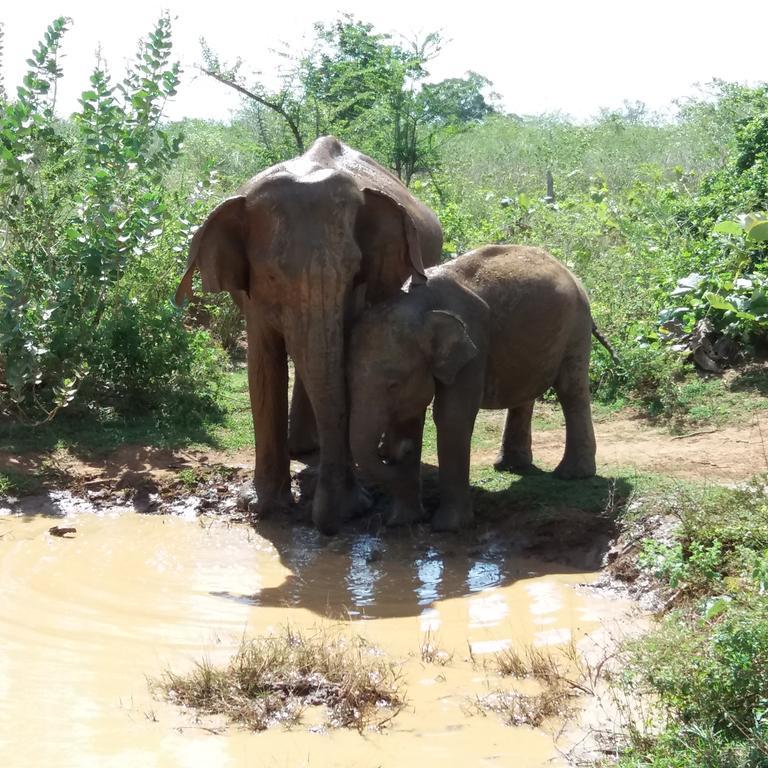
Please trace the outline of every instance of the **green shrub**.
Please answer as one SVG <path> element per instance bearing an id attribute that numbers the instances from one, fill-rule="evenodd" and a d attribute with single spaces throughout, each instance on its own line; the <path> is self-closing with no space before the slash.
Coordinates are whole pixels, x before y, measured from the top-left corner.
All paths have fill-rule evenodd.
<path id="1" fill-rule="evenodd" d="M 666 618 L 659 629 L 636 643 L 632 649 L 631 664 L 626 673 L 631 686 L 651 690 L 665 709 L 669 720 L 663 737 L 652 744 L 651 755 L 677 755 L 681 761 L 671 765 L 705 765 L 764 766 L 768 763 L 768 598 L 759 595 L 740 603 L 732 602 L 713 618 L 689 618 L 675 612 Z M 659 765 L 663 763 L 642 761 L 624 763 L 631 765 Z"/>
<path id="2" fill-rule="evenodd" d="M 7 234 L 0 247 L 0 371 L 4 386 L 0 391 L 2 409 L 36 422 L 48 421 L 73 401 L 165 410 L 198 401 L 202 407 L 210 407 L 218 379 L 216 357 L 197 332 L 190 334 L 183 327 L 181 314 L 169 306 L 191 231 L 208 194 L 205 182 L 192 195 L 171 193 L 162 182 L 180 152 L 181 137 L 165 131 L 160 122 L 165 101 L 176 93 L 180 69 L 171 59 L 171 20 L 164 14 L 141 47 L 123 82 L 114 85 L 104 63 L 100 59 L 80 100 L 80 110 L 66 123 L 54 117 L 54 94 L 62 72 L 58 64 L 61 41 L 69 22 L 62 18 L 52 23 L 34 54 L 16 101 L 7 104 L 0 122 L 0 198 Z"/>

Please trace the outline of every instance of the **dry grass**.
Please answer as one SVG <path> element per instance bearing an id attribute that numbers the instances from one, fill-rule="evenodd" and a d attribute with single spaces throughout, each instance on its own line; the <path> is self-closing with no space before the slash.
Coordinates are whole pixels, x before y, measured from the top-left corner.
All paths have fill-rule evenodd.
<path id="1" fill-rule="evenodd" d="M 454 654 L 446 651 L 440 647 L 437 636 L 435 636 L 430 628 L 425 634 L 420 646 L 420 657 L 422 662 L 426 664 L 434 664 L 440 666 L 446 666 L 452 661 Z"/>
<path id="2" fill-rule="evenodd" d="M 222 714 L 252 730 L 262 730 L 274 724 L 290 725 L 299 722 L 306 707 L 325 707 L 327 727 L 353 727 L 361 730 L 367 725 L 379 727 L 399 713 L 403 703 L 396 666 L 386 660 L 362 638 L 323 628 L 306 635 L 286 625 L 278 634 L 244 640 L 235 655 L 224 668 L 216 668 L 207 661 L 198 662 L 190 673 L 182 676 L 168 670 L 152 687 L 169 700 L 208 715 Z"/>
<path id="3" fill-rule="evenodd" d="M 548 718 L 557 716 L 562 717 L 567 716 L 572 709 L 573 692 L 560 686 L 546 686 L 541 693 L 533 695 L 525 694 L 515 691 L 496 691 L 475 700 L 475 706 L 483 712 L 490 711 L 497 712 L 508 726 L 528 725 L 535 728 L 540 726 Z"/>
<path id="4" fill-rule="evenodd" d="M 593 668 L 583 660 L 575 647 L 571 644 L 556 655 L 550 651 L 528 646 L 520 652 L 510 647 L 493 655 L 489 670 L 503 677 L 513 677 L 518 679 L 531 678 L 541 683 L 542 691 L 536 694 L 524 694 L 517 691 L 497 690 L 474 701 L 475 707 L 482 711 L 494 711 L 501 715 L 508 725 L 529 725 L 537 728 L 545 719 L 557 716 L 566 719 L 572 712 L 574 698 L 580 694 L 594 695 L 594 686 L 602 670 Z"/>

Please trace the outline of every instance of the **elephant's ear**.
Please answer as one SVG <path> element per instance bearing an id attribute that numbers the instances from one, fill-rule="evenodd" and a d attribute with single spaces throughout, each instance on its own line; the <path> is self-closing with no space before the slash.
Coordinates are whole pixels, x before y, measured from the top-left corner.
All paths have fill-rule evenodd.
<path id="1" fill-rule="evenodd" d="M 443 384 L 450 385 L 463 367 L 478 354 L 478 350 L 469 335 L 465 324 L 456 314 L 442 310 L 431 310 L 425 316 L 425 350 L 431 362 L 431 369 L 435 378 Z"/>
<path id="2" fill-rule="evenodd" d="M 246 252 L 245 196 L 239 195 L 225 200 L 214 209 L 203 224 L 195 233 L 191 241 L 186 271 L 176 292 L 175 303 L 180 306 L 184 299 L 192 297 L 191 286 L 195 269 L 200 269 L 203 289 L 208 292 L 232 291 L 249 291 L 249 268 Z"/>
<path id="3" fill-rule="evenodd" d="M 363 188 L 364 202 L 362 220 L 368 231 L 376 232 L 377 236 L 381 236 L 383 228 L 387 227 L 381 219 L 387 218 L 395 221 L 401 240 L 406 246 L 407 255 L 410 265 L 412 282 L 419 283 L 425 283 L 427 279 L 423 262 L 421 246 L 415 222 L 405 207 L 391 196 L 380 190 L 371 188 Z"/>

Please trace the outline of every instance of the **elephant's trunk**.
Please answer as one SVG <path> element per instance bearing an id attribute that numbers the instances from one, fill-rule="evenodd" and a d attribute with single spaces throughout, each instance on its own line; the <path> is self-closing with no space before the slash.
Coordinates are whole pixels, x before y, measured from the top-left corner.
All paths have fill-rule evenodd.
<path id="1" fill-rule="evenodd" d="M 365 480 L 391 488 L 399 476 L 399 472 L 396 464 L 385 463 L 380 454 L 379 448 L 382 438 L 387 426 L 384 419 L 368 412 L 361 406 L 355 405 L 352 410 L 350 421 L 350 444 L 353 458 Z"/>

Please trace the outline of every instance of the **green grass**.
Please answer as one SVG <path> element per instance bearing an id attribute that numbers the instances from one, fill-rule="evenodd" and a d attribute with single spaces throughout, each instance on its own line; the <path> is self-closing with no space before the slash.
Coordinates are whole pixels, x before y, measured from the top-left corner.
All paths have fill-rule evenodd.
<path id="1" fill-rule="evenodd" d="M 41 480 L 37 477 L 33 475 L 19 471 L 6 469 L 0 472 L 0 497 L 10 495 L 23 495 L 36 492 L 41 486 Z"/>
<path id="2" fill-rule="evenodd" d="M 677 518 L 679 525 L 672 541 L 645 540 L 641 546 L 637 564 L 656 577 L 672 596 L 665 604 L 674 605 L 649 634 L 626 645 L 622 674 L 613 682 L 632 697 L 648 697 L 654 702 L 656 727 L 648 730 L 647 723 L 633 723 L 627 727 L 628 748 L 618 764 L 624 768 L 760 768 L 768 766 L 768 590 L 768 496 L 762 481 L 741 488 L 689 487 L 648 495 L 633 512 L 636 523 L 660 516 Z"/>
<path id="3" fill-rule="evenodd" d="M 606 407 L 613 410 L 626 406 L 634 408 L 651 421 L 668 427 L 672 433 L 702 426 L 722 426 L 742 423 L 751 416 L 768 408 L 768 367 L 763 363 L 755 363 L 741 369 L 732 369 L 718 375 L 700 373 L 669 355 L 658 355 L 645 361 L 636 349 L 632 375 L 634 380 L 631 391 L 621 390 L 607 393 Z"/>
<path id="4" fill-rule="evenodd" d="M 129 417 L 120 416 L 110 409 L 103 409 L 93 412 L 64 413 L 53 422 L 34 427 L 8 419 L 0 421 L 0 450 L 16 454 L 65 449 L 79 456 L 102 456 L 126 444 L 169 449 L 202 447 L 233 451 L 253 444 L 253 435 L 246 374 L 244 370 L 236 370 L 226 374 L 218 410 L 206 413 L 191 413 L 171 419 L 159 413 L 144 413 Z"/>
<path id="5" fill-rule="evenodd" d="M 765 410 L 768 406 L 768 400 L 765 396 L 768 385 L 768 373 L 761 371 L 752 373 L 738 374 L 724 378 L 718 377 L 705 377 L 694 374 L 677 387 L 675 401 L 669 407 L 669 419 L 673 428 L 703 425 L 718 426 L 742 422 L 750 415 Z"/>

